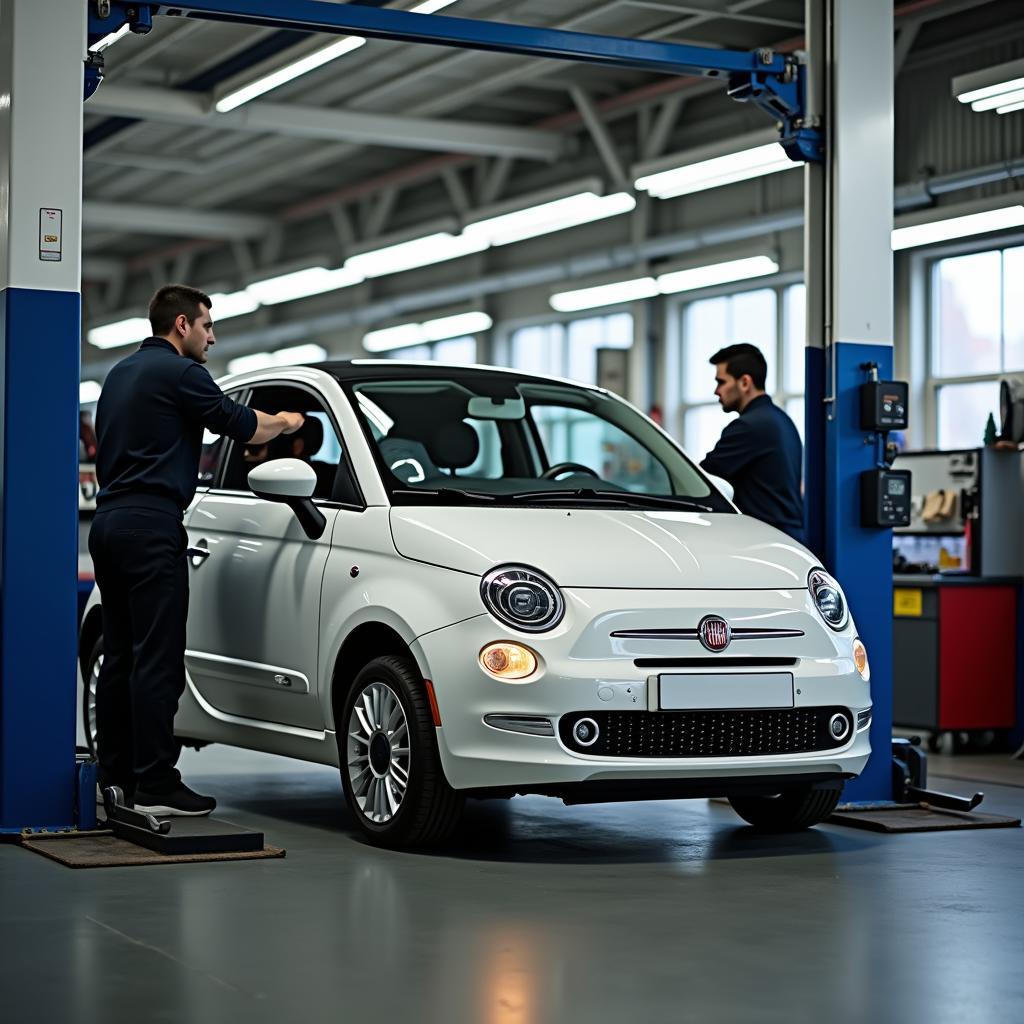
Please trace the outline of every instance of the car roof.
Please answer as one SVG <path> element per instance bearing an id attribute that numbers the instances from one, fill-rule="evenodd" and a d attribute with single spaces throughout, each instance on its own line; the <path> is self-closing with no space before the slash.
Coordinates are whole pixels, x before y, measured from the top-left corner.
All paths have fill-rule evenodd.
<path id="1" fill-rule="evenodd" d="M 344 382 L 378 379 L 382 376 L 392 379 L 411 380 L 447 379 L 453 376 L 480 376 L 503 375 L 540 384 L 556 383 L 569 385 L 591 391 L 603 390 L 581 382 L 555 377 L 541 376 L 524 372 L 511 368 L 472 364 L 452 364 L 384 359 L 351 359 L 326 361 L 314 364 L 308 364 L 310 368 L 327 372 L 338 380 Z"/>

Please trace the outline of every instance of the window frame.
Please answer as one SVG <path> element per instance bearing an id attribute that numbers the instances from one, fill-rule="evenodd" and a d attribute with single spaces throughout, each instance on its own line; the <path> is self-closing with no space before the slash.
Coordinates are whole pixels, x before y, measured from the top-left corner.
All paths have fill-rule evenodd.
<path id="1" fill-rule="evenodd" d="M 665 324 L 664 369 L 660 398 L 665 414 L 665 429 L 679 440 L 680 445 L 688 452 L 685 429 L 686 414 L 693 409 L 718 405 L 710 386 L 709 400 L 704 402 L 689 402 L 685 400 L 682 376 L 685 363 L 685 315 L 687 306 L 702 300 L 731 296 L 769 289 L 776 293 L 775 324 L 775 346 L 776 386 L 770 397 L 784 411 L 791 399 L 806 398 L 806 389 L 798 393 L 785 390 L 786 377 L 785 328 L 785 293 L 791 286 L 805 283 L 803 271 L 787 271 L 739 282 L 734 282 L 666 297 L 664 316 Z M 691 457 L 698 463 L 705 453 L 692 453 Z M 709 372 L 709 386 L 714 380 Z"/>
<path id="2" fill-rule="evenodd" d="M 358 502 L 343 502 L 330 498 L 311 498 L 317 507 L 363 511 L 367 508 L 364 491 L 348 456 L 349 447 L 331 404 L 323 393 L 306 382 L 289 379 L 270 378 L 248 382 L 236 391 L 224 392 L 228 397 L 247 407 L 256 389 L 264 387 L 292 387 L 314 397 L 327 415 L 342 449 L 338 469 L 344 462 Z M 221 452 L 215 476 L 216 486 L 210 485 L 204 489 L 208 494 L 255 497 L 252 491 L 222 487 L 227 466 L 236 445 L 245 443 L 228 438 L 228 443 Z M 240 394 L 244 395 L 243 400 L 233 396 Z"/>
<path id="3" fill-rule="evenodd" d="M 1024 231 L 1018 230 L 1001 235 L 973 237 L 913 251 L 910 258 L 909 347 L 908 377 L 911 385 L 911 407 L 920 409 L 921 428 L 915 428 L 912 416 L 909 433 L 915 449 L 938 450 L 938 392 L 944 386 L 974 383 L 995 383 L 1007 374 L 1021 372 L 1002 369 L 995 373 L 948 376 L 935 375 L 939 293 L 936 284 L 939 263 L 946 259 L 1024 246 Z M 1000 361 L 1005 356 L 1005 338 L 1000 338 Z M 1001 282 L 1000 300 L 1004 301 Z"/>

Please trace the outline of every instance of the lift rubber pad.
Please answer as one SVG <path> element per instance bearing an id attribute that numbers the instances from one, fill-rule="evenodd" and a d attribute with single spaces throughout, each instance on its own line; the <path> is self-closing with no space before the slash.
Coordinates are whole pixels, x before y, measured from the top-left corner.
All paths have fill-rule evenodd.
<path id="1" fill-rule="evenodd" d="M 925 805 L 908 804 L 862 810 L 843 810 L 833 813 L 828 819 L 828 823 L 886 833 L 920 832 L 988 828 L 1021 827 L 1021 819 L 999 815 L 975 812 L 964 812 L 934 808 Z"/>
<path id="2" fill-rule="evenodd" d="M 255 851 L 190 854 L 160 854 L 119 838 L 106 830 L 92 833 L 68 833 L 41 835 L 26 835 L 18 845 L 72 868 L 115 867 L 281 858 L 286 854 L 286 850 L 270 846 Z"/>

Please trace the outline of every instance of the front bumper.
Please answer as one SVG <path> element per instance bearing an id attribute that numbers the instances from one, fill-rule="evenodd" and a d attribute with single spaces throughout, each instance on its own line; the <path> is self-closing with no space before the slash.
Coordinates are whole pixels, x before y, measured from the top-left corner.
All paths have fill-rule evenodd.
<path id="1" fill-rule="evenodd" d="M 774 711 L 683 712 L 679 718 L 696 738 L 704 727 L 728 731 L 732 721 L 744 721 L 745 743 L 724 747 L 753 753 L 708 755 L 695 739 L 686 749 L 686 756 L 674 756 L 677 749 L 646 742 L 643 756 L 631 756 L 629 746 L 593 753 L 574 748 L 565 726 L 587 712 L 634 732 L 663 728 L 670 713 L 657 710 L 659 673 L 743 671 L 734 667 L 718 669 L 713 656 L 698 659 L 693 645 L 619 643 L 609 638 L 625 605 L 631 617 L 646 604 L 645 622 L 660 614 L 664 620 L 685 623 L 709 610 L 708 593 L 690 592 L 565 591 L 568 608 L 565 622 L 542 638 L 517 635 L 485 613 L 418 638 L 414 652 L 434 685 L 442 724 L 437 733 L 440 756 L 449 783 L 458 790 L 548 791 L 569 798 L 563 788 L 599 791 L 643 792 L 630 784 L 647 781 L 667 795 L 718 795 L 742 788 L 745 780 L 803 778 L 812 782 L 858 776 L 869 758 L 870 687 L 854 669 L 851 651 L 854 627 L 833 635 L 808 608 L 806 591 L 730 593 L 734 619 L 755 606 L 759 617 L 769 614 L 776 625 L 796 625 L 805 632 L 799 641 L 764 640 L 728 654 L 777 662 L 793 675 L 793 708 Z M 783 735 L 797 719 L 807 722 L 821 709 L 842 709 L 851 718 L 851 734 L 829 749 L 765 752 L 756 742 L 758 721 L 774 716 L 775 735 Z M 495 680 L 479 666 L 478 651 L 496 640 L 514 640 L 530 646 L 540 656 L 541 668 L 529 682 L 512 683 Z M 549 720 L 553 735 L 535 735 L 489 726 L 484 718 L 497 715 Z"/>

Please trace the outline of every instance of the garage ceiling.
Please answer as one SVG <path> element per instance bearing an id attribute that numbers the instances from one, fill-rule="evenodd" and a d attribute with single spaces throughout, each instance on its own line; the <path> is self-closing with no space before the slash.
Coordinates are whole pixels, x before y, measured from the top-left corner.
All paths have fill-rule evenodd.
<path id="1" fill-rule="evenodd" d="M 324 252 L 324 224 L 328 226 L 334 260 L 359 243 L 573 179 L 584 172 L 614 179 L 616 159 L 627 173 L 631 162 L 766 125 L 760 112 L 727 100 L 720 83 L 481 52 L 375 40 L 227 114 L 215 113 L 214 103 L 227 87 L 337 38 L 161 16 L 148 36 L 127 36 L 106 51 L 106 80 L 85 106 L 83 285 L 86 326 L 139 311 L 138 296 L 172 276 L 229 290 L 282 267 L 302 264 L 304 251 Z M 801 45 L 804 0 L 454 0 L 442 14 L 536 26 L 737 49 L 768 46 L 790 51 Z M 895 5 L 905 59 L 911 48 L 963 33 L 964 18 L 983 29 L 1013 20 L 1014 0 L 913 0 Z M 611 156 L 588 129 L 587 116 L 605 125 Z M 412 9 L 416 0 L 398 0 L 381 6 Z"/>

